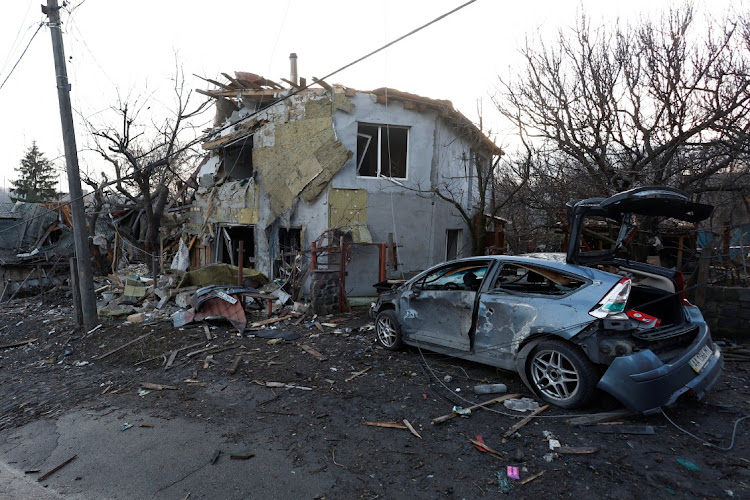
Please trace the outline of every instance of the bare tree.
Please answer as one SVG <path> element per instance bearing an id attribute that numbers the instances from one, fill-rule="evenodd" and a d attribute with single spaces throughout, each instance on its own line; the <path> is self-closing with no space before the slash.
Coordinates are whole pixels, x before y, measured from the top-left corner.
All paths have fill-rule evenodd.
<path id="1" fill-rule="evenodd" d="M 152 256 L 151 269 L 154 276 L 158 274 L 159 231 L 164 210 L 168 203 L 172 189 L 186 177 L 186 167 L 190 163 L 192 150 L 185 144 L 189 144 L 184 136 L 193 129 L 190 120 L 206 108 L 208 102 L 203 102 L 193 109 L 189 108 L 192 91 L 186 91 L 184 75 L 181 69 L 177 68 L 173 79 L 174 107 L 167 118 L 160 121 L 147 123 L 143 116 L 150 108 L 149 99 L 121 100 L 112 109 L 117 119 L 117 125 L 88 126 L 94 141 L 92 149 L 108 162 L 114 169 L 113 185 L 117 192 L 127 200 L 129 205 L 137 211 L 142 221 L 139 234 L 132 234 L 125 228 L 119 229 L 121 235 Z"/>
<path id="2" fill-rule="evenodd" d="M 534 139 L 538 151 L 544 151 L 553 164 L 533 163 L 542 168 L 532 173 L 548 180 L 559 177 L 567 187 L 587 184 L 587 189 L 602 195 L 646 184 L 670 185 L 693 191 L 717 189 L 711 177 L 738 162 L 747 161 L 750 82 L 747 21 L 740 18 L 708 22 L 700 33 L 690 5 L 669 12 L 657 21 L 641 21 L 635 24 L 592 27 L 585 14 L 572 31 L 560 31 L 553 44 L 541 40 L 527 41 L 521 52 L 525 60 L 524 69 L 512 78 L 501 79 L 501 90 L 495 101 L 500 113 L 520 124 L 524 133 Z"/>

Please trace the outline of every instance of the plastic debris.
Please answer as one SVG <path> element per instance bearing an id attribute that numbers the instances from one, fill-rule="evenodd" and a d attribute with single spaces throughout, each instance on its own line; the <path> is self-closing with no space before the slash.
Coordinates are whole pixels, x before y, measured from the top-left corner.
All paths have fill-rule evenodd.
<path id="1" fill-rule="evenodd" d="M 507 477 L 516 480 L 520 480 L 519 468 L 515 466 L 507 466 Z"/>
<path id="2" fill-rule="evenodd" d="M 506 472 L 499 471 L 495 474 L 497 474 L 498 482 L 500 491 L 506 494 L 510 493 L 511 486 Z"/>
<path id="3" fill-rule="evenodd" d="M 675 460 L 681 465 L 690 470 L 694 472 L 701 472 L 701 468 L 692 462 L 685 459 L 679 458 Z"/>
<path id="4" fill-rule="evenodd" d="M 124 422 L 121 426 L 121 431 L 124 431 L 128 429 L 133 427 L 133 424 L 125 423 Z"/>
<path id="5" fill-rule="evenodd" d="M 474 386 L 474 392 L 479 395 L 483 394 L 487 394 L 504 393 L 508 391 L 506 384 L 483 384 Z"/>
<path id="6" fill-rule="evenodd" d="M 469 409 L 465 409 L 459 406 L 454 406 L 452 410 L 454 414 L 466 416 L 471 414 L 471 410 Z"/>
<path id="7" fill-rule="evenodd" d="M 539 410 L 540 406 L 538 402 L 530 398 L 519 398 L 515 399 L 509 399 L 503 402 L 505 407 L 511 410 L 522 412 L 530 411 L 534 411 Z"/>
<path id="8" fill-rule="evenodd" d="M 446 375 L 443 380 L 447 383 L 450 383 L 453 379 L 453 377 L 449 375 Z"/>
<path id="9" fill-rule="evenodd" d="M 147 395 L 151 392 L 150 390 L 141 389 L 138 393 L 139 396 L 143 397 Z"/>

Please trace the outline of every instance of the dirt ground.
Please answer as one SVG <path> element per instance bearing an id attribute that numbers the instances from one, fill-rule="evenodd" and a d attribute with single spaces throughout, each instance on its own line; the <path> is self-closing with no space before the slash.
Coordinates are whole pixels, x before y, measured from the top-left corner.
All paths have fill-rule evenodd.
<path id="1" fill-rule="evenodd" d="M 451 413 L 454 404 L 465 407 L 497 396 L 476 396 L 471 389 L 479 383 L 505 383 L 510 392 L 530 396 L 517 376 L 479 365 L 411 349 L 393 353 L 376 346 L 366 310 L 319 319 L 337 327 L 315 328 L 308 317 L 295 326 L 295 320 L 280 323 L 266 333 L 293 332 L 300 338 L 273 343 L 250 330 L 241 338 L 229 323 L 209 323 L 210 341 L 202 322 L 175 329 L 168 321 L 131 325 L 116 319 L 102 320 L 103 326 L 89 335 L 74 328 L 70 300 L 62 290 L 44 297 L 21 299 L 0 305 L 0 345 L 35 339 L 22 347 L 0 347 L 0 431 L 39 419 L 53 419 L 72 408 L 145 408 L 162 417 L 179 416 L 222 425 L 230 439 L 238 439 L 260 427 L 271 431 L 286 448 L 293 467 L 335 478 L 336 491 L 325 492 L 324 498 L 481 498 L 502 495 L 497 475 L 506 478 L 506 466 L 518 466 L 520 479 L 509 481 L 510 495 L 519 498 L 633 498 L 678 496 L 682 498 L 750 497 L 750 419 L 739 424 L 731 451 L 720 450 L 731 445 L 734 421 L 750 413 L 750 366 L 745 362 L 728 362 L 719 385 L 701 402 L 686 398 L 665 412 L 678 425 L 701 439 L 690 437 L 673 426 L 663 415 L 622 417 L 613 425 L 576 426 L 567 421 L 578 415 L 600 412 L 597 408 L 578 413 L 552 407 L 505 439 L 503 435 L 526 414 L 508 411 L 501 403 L 433 426 L 432 418 Z M 404 429 L 367 426 L 365 422 L 403 422 L 406 418 L 421 438 Z M 563 447 L 585 448 L 586 454 L 553 453 L 548 439 L 557 439 Z M 143 382 L 173 386 L 178 390 L 153 390 L 139 394 Z M 481 451 L 469 441 L 479 436 L 496 454 Z M 234 374 L 227 373 L 237 355 L 242 357 Z M 308 346 L 326 357 L 322 361 L 301 346 Z M 654 434 L 634 434 L 621 431 L 648 430 L 651 425 Z M 179 349 L 169 369 L 165 369 L 172 351 Z M 106 353 L 147 335 L 110 355 Z"/>

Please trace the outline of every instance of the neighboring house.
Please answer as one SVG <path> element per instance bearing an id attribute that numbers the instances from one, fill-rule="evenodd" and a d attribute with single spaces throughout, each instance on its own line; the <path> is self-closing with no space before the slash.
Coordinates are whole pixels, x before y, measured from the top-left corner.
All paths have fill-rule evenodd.
<path id="1" fill-rule="evenodd" d="M 216 99 L 217 113 L 212 136 L 202 146 L 209 152 L 198 172 L 198 185 L 186 229 L 191 240 L 191 261 L 195 267 L 214 262 L 237 264 L 239 242 L 243 240 L 245 265 L 254 267 L 270 277 L 277 277 L 292 253 L 309 249 L 314 241 L 324 246 L 343 237 L 354 244 L 347 258 L 346 292 L 351 296 L 374 296 L 374 285 L 379 279 L 379 247 L 371 244 L 393 242 L 389 249 L 387 277 L 400 277 L 451 258 L 470 254 L 469 229 L 454 207 L 431 192 L 439 186 L 469 211 L 475 210 L 476 192 L 474 162 L 491 162 L 503 152 L 448 101 L 431 99 L 386 88 L 364 92 L 315 80 L 322 88 L 309 88 L 284 100 L 278 101 L 306 84 L 292 77 L 287 88 L 256 75 L 237 72 L 226 84 L 210 81 L 220 88 L 201 92 Z"/>
<path id="2" fill-rule="evenodd" d="M 66 275 L 68 268 L 68 259 L 74 255 L 73 231 L 65 224 L 63 211 L 54 203 L 40 204 L 17 202 L 15 203 L 0 203 L 0 278 L 3 288 L 0 292 L 0 301 L 6 300 L 22 286 L 39 287 L 41 272 L 41 280 L 45 285 L 60 282 L 59 274 Z"/>

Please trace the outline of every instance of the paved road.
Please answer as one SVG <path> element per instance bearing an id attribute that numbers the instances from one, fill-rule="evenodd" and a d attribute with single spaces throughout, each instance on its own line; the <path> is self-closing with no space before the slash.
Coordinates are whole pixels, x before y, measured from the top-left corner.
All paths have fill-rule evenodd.
<path id="1" fill-rule="evenodd" d="M 46 499 L 183 499 L 190 493 L 189 499 L 215 498 L 232 499 L 274 497 L 283 492 L 285 497 L 314 498 L 332 490 L 333 486 L 324 474 L 315 474 L 315 467 L 295 467 L 293 454 L 287 450 L 295 440 L 292 435 L 284 442 L 261 428 L 237 442 L 217 425 L 181 419 L 165 419 L 153 416 L 146 412 L 110 408 L 96 411 L 81 409 L 69 412 L 53 420 L 42 420 L 0 433 L 0 472 L 0 498 Z M 35 479 L 75 455 L 76 459 L 40 483 Z M 248 460 L 230 459 L 230 455 L 246 455 L 251 453 L 256 455 Z M 255 420 L 250 413 L 246 426 L 253 426 Z M 210 464 L 217 450 L 222 450 L 217 461 Z M 39 468 L 39 473 L 27 474 L 23 472 Z M 133 426 L 122 430 L 124 423 Z"/>

